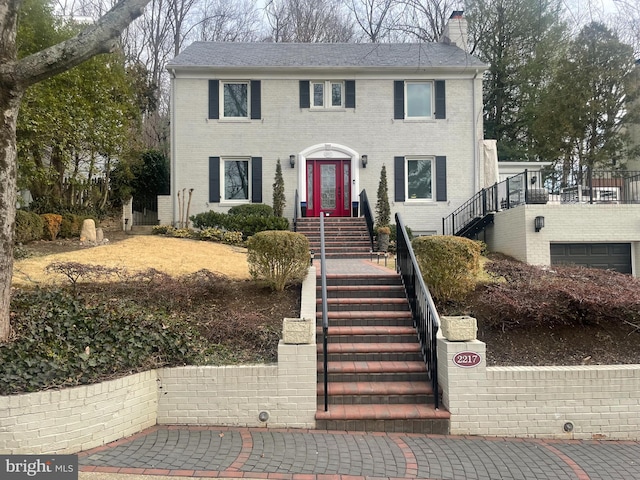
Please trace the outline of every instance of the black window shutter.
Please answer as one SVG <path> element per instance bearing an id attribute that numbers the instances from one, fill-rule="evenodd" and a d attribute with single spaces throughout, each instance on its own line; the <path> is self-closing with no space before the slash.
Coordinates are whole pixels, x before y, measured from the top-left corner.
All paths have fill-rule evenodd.
<path id="1" fill-rule="evenodd" d="M 356 108 L 356 84 L 354 80 L 346 80 L 345 83 L 345 108 Z"/>
<path id="2" fill-rule="evenodd" d="M 394 159 L 394 188 L 395 192 L 394 197 L 396 202 L 404 202 L 406 198 L 405 197 L 405 158 L 402 156 L 395 156 Z"/>
<path id="3" fill-rule="evenodd" d="M 251 185 L 252 183 L 251 202 L 254 203 L 262 203 L 262 157 L 252 157 L 251 160 Z"/>
<path id="4" fill-rule="evenodd" d="M 220 203 L 220 157 L 209 157 L 209 203 Z"/>
<path id="5" fill-rule="evenodd" d="M 219 119 L 219 80 L 209 80 L 209 114 L 208 118 L 213 119 Z"/>
<path id="6" fill-rule="evenodd" d="M 251 81 L 251 119 L 261 119 L 261 83 L 258 79 L 258 81 Z"/>
<path id="7" fill-rule="evenodd" d="M 446 156 L 436 156 L 436 201 L 447 201 L 447 183 L 446 160 Z"/>
<path id="8" fill-rule="evenodd" d="M 404 119 L 404 81 L 394 81 L 394 119 Z"/>
<path id="9" fill-rule="evenodd" d="M 435 119 L 446 119 L 446 102 L 445 85 L 445 81 L 441 80 L 435 82 Z"/>
<path id="10" fill-rule="evenodd" d="M 299 88 L 300 108 L 310 108 L 310 82 L 301 80 L 299 83 Z"/>

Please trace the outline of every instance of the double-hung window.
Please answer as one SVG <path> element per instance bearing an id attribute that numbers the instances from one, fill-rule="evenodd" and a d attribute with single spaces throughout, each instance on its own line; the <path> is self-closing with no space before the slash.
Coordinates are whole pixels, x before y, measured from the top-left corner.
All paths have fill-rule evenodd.
<path id="1" fill-rule="evenodd" d="M 222 105 L 221 118 L 248 118 L 249 106 L 249 82 L 221 82 L 222 94 L 223 100 Z"/>
<path id="2" fill-rule="evenodd" d="M 394 82 L 394 119 L 416 121 L 442 119 L 446 119 L 446 84 L 444 80 L 398 80 Z"/>
<path id="3" fill-rule="evenodd" d="M 223 183 L 223 201 L 249 201 L 250 197 L 250 178 L 249 176 L 250 158 L 223 158 L 221 163 Z"/>
<path id="4" fill-rule="evenodd" d="M 310 84 L 312 104 L 311 108 L 322 108 L 326 109 L 335 108 L 344 108 L 344 82 L 330 81 L 312 81 Z"/>
<path id="5" fill-rule="evenodd" d="M 405 100 L 406 104 L 405 106 L 406 118 L 411 119 L 429 119 L 433 117 L 433 83 L 429 81 L 407 81 L 405 84 Z"/>
<path id="6" fill-rule="evenodd" d="M 406 184 L 407 200 L 433 200 L 434 196 L 434 157 L 406 157 Z"/>

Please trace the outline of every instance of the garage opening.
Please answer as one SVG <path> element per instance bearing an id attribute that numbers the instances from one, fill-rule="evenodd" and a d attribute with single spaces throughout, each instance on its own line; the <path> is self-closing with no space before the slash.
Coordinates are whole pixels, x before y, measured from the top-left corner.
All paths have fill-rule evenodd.
<path id="1" fill-rule="evenodd" d="M 631 251 L 631 243 L 553 243 L 550 245 L 551 265 L 568 264 L 573 264 L 587 267 L 613 270 L 621 273 L 632 274 Z"/>

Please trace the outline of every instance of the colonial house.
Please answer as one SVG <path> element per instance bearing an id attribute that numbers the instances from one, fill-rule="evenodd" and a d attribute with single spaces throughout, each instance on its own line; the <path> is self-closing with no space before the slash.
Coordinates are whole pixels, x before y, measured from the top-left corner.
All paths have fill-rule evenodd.
<path id="1" fill-rule="evenodd" d="M 366 191 L 373 208 L 382 166 L 386 166 L 392 213 L 401 212 L 406 224 L 419 234 L 441 233 L 442 220 L 483 186 L 482 135 L 482 76 L 486 66 L 461 48 L 466 45 L 466 20 L 456 11 L 439 43 L 367 44 L 229 43 L 195 42 L 167 64 L 171 77 L 171 196 L 160 197 L 159 216 L 161 224 L 179 223 L 181 207 L 178 193 L 192 191 L 190 215 L 210 210 L 225 212 L 233 205 L 252 202 L 270 204 L 277 160 L 282 164 L 286 199 L 285 216 L 319 216 L 320 212 L 333 216 L 359 216 L 361 191 Z"/>

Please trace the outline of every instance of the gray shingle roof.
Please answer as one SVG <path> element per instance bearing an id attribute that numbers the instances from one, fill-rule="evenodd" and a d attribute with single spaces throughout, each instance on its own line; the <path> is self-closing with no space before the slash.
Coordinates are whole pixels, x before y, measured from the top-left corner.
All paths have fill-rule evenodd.
<path id="1" fill-rule="evenodd" d="M 315 68 L 319 67 L 344 68 L 408 68 L 455 67 L 485 68 L 484 63 L 455 46 L 437 43 L 368 44 L 342 43 L 325 44 L 317 43 L 271 43 L 195 42 L 168 63 L 167 68 L 194 67 L 231 68 Z"/>

